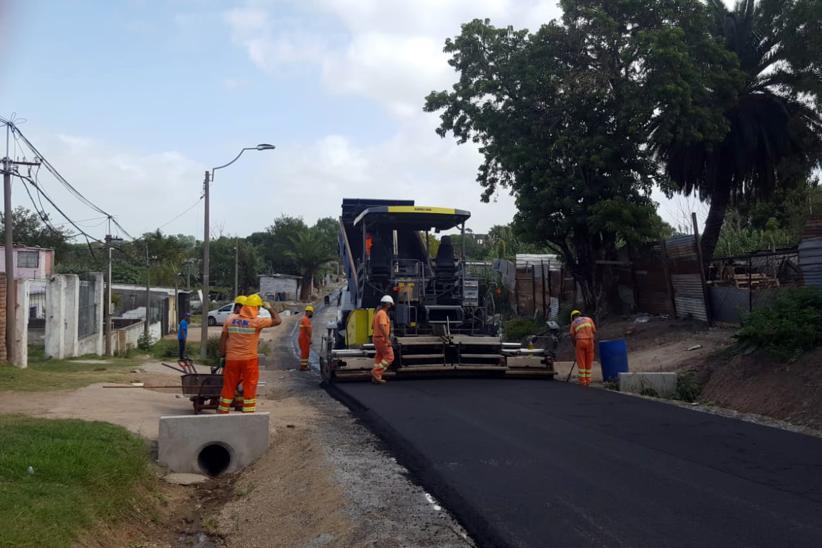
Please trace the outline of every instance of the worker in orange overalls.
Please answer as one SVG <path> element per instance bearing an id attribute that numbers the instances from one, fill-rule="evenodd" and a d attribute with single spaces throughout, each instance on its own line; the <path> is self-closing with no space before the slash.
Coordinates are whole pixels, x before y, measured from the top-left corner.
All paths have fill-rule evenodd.
<path id="1" fill-rule="evenodd" d="M 298 340 L 300 351 L 300 371 L 309 371 L 309 363 L 310 349 L 312 337 L 312 323 L 311 318 L 313 317 L 314 307 L 310 304 L 305 307 L 305 315 L 301 318 L 299 326 L 300 330 Z"/>
<path id="2" fill-rule="evenodd" d="M 384 384 L 383 374 L 394 361 L 394 354 L 390 336 L 391 332 L 390 317 L 389 319 L 388 312 L 394 304 L 393 298 L 389 295 L 381 297 L 380 306 L 373 319 L 372 326 L 372 341 L 376 351 L 374 361 L 374 366 L 371 373 L 372 377 L 372 382 L 376 384 Z"/>
<path id="3" fill-rule="evenodd" d="M 220 350 L 225 356 L 224 379 L 217 413 L 222 414 L 228 413 L 235 396 L 237 385 L 243 383 L 243 413 L 253 413 L 256 409 L 256 394 L 259 375 L 258 344 L 261 330 L 268 327 L 280 325 L 282 321 L 276 311 L 268 303 L 264 303 L 259 295 L 255 294 L 247 297 L 246 302 L 242 307 L 239 314 L 232 314 L 225 321 L 220 341 Z M 258 318 L 261 305 L 272 315 L 268 318 Z"/>
<path id="4" fill-rule="evenodd" d="M 594 342 L 596 334 L 596 327 L 594 321 L 590 318 L 585 316 L 578 310 L 572 310 L 571 315 L 570 336 L 576 350 L 576 360 L 578 368 L 578 381 L 581 386 L 589 386 L 591 382 L 592 372 L 592 367 L 594 356 Z"/>

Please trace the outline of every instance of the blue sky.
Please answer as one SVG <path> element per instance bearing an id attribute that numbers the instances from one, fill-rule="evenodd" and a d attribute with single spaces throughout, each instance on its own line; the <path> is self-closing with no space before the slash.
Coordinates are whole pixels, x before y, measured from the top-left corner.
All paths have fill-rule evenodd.
<path id="1" fill-rule="evenodd" d="M 230 161 L 239 148 L 261 142 L 276 143 L 278 151 L 250 153 L 228 169 L 218 172 L 212 195 L 212 234 L 244 235 L 262 229 L 283 213 L 301 216 L 310 222 L 321 216 L 337 216 L 342 196 L 414 198 L 420 203 L 460 207 L 474 212 L 473 229 L 481 232 L 493 224 L 510 222 L 514 209 L 511 198 L 503 194 L 492 204 L 479 203 L 480 188 L 473 178 L 480 160 L 475 150 L 435 136 L 436 116 L 420 111 L 426 92 L 447 87 L 455 79 L 441 51 L 444 39 L 459 32 L 459 24 L 475 17 L 490 17 L 495 24 L 532 28 L 560 13 L 554 0 L 304 0 L 163 0 L 5 1 L 0 42 L 0 115 L 25 117 L 21 129 L 72 183 L 119 220 L 133 235 L 162 226 L 164 231 L 202 235 L 202 206 L 171 223 L 165 223 L 198 199 L 204 169 Z M 55 182 L 43 177 L 44 186 L 75 219 L 95 218 L 95 214 L 60 191 Z M 17 183 L 14 202 L 25 204 L 28 198 Z M 88 231 L 99 237 L 106 231 L 89 220 Z"/>

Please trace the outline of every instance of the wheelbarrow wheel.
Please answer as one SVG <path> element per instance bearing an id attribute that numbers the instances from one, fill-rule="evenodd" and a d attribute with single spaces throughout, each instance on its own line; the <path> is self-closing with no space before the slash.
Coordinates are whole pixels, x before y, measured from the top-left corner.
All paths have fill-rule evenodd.
<path id="1" fill-rule="evenodd" d="M 202 411 L 204 404 L 204 399 L 198 396 L 196 396 L 191 398 L 193 405 L 195 415 L 200 413 Z"/>

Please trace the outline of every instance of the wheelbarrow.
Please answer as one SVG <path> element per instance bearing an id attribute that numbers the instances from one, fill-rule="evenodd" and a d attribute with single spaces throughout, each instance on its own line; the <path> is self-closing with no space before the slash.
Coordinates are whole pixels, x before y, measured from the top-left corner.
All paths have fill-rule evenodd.
<path id="1" fill-rule="evenodd" d="M 189 397 L 192 402 L 195 414 L 199 414 L 202 410 L 211 409 L 216 410 L 219 405 L 219 400 L 223 385 L 222 362 L 216 367 L 211 367 L 210 373 L 199 373 L 190 358 L 178 361 L 179 368 L 164 364 L 165 366 L 183 373 L 181 378 L 183 394 Z M 237 398 L 242 396 L 241 388 L 234 399 L 233 406 L 236 411 L 242 411 L 242 400 Z"/>

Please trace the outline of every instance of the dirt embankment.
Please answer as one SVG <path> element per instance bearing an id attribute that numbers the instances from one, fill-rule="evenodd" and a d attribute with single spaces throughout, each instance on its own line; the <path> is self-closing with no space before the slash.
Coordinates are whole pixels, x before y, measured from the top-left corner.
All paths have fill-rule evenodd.
<path id="1" fill-rule="evenodd" d="M 775 360 L 762 351 L 741 355 L 733 351 L 735 327 L 705 327 L 702 323 L 654 317 L 645 320 L 623 319 L 603 322 L 598 333 L 599 340 L 625 338 L 629 352 L 629 366 L 632 371 L 658 371 L 691 372 L 693 380 L 702 387 L 699 402 L 744 413 L 766 416 L 796 425 L 822 430 L 822 349 L 818 349 L 791 363 Z M 559 349 L 559 378 L 565 380 L 573 358 L 573 350 L 568 339 L 564 338 Z M 594 370 L 594 380 L 600 380 L 598 365 Z"/>
<path id="2" fill-rule="evenodd" d="M 702 390 L 701 401 L 743 412 L 764 415 L 795 424 L 822 430 L 822 349 L 818 349 L 791 363 L 780 362 L 771 358 L 764 352 L 760 351 L 747 355 L 737 355 L 724 360 L 716 360 L 707 364 L 708 370 L 707 381 Z"/>

